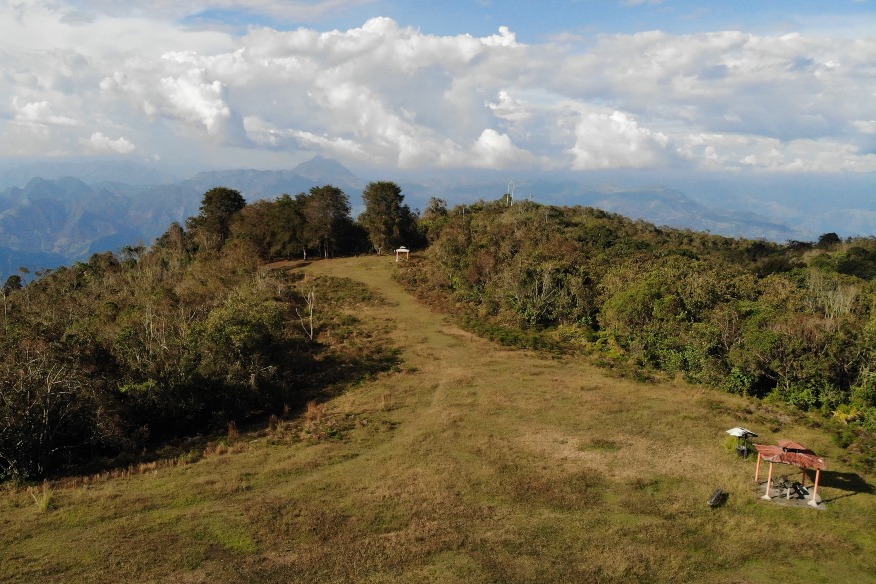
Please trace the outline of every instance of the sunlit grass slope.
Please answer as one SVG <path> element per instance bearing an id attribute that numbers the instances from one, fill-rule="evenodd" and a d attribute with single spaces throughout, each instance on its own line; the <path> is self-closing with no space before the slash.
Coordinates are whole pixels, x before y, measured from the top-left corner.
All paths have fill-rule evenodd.
<path id="1" fill-rule="evenodd" d="M 261 431 L 246 433 L 226 447 L 211 447 L 206 455 L 130 476 L 55 487 L 45 512 L 26 490 L 10 489 L 0 496 L 0 580 L 14 582 L 661 582 L 868 582 L 876 575 L 876 498 L 868 490 L 875 480 L 841 467 L 828 436 L 760 403 L 681 383 L 644 384 L 615 378 L 576 360 L 558 360 L 505 349 L 472 336 L 417 303 L 392 280 L 393 258 L 359 258 L 315 262 L 308 273 L 353 278 L 377 290 L 386 301 L 358 308 L 356 316 L 391 333 L 391 342 L 402 350 L 402 366 L 350 388 L 341 395 Z M 754 490 L 754 462 L 738 460 L 726 447 L 724 430 L 737 424 L 759 431 L 763 442 L 789 437 L 826 456 L 829 468 L 821 493 L 829 509 L 789 508 L 759 501 Z M 725 506 L 712 510 L 705 502 L 719 485 L 731 494 Z M 315 319 L 320 319 L 317 289 Z"/>

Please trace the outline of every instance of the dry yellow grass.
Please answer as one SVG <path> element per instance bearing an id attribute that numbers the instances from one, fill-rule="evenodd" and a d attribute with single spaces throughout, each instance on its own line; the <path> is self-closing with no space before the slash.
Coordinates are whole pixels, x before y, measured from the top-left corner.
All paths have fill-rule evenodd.
<path id="1" fill-rule="evenodd" d="M 642 384 L 611 377 L 584 363 L 507 350 L 457 329 L 450 318 L 428 312 L 391 280 L 392 258 L 359 258 L 316 262 L 306 268 L 311 274 L 350 277 L 381 291 L 387 302 L 356 314 L 385 326 L 404 357 L 401 370 L 382 374 L 326 402 L 310 405 L 300 421 L 273 421 L 268 432 L 240 435 L 231 451 L 97 482 L 55 487 L 50 509 L 39 514 L 27 493 L 13 488 L 0 495 L 0 580 L 14 582 L 90 581 L 225 582 L 709 582 L 772 583 L 779 581 L 868 582 L 876 572 L 876 500 L 867 490 L 874 481 L 836 464 L 837 451 L 827 435 L 737 397 L 679 383 Z M 829 459 L 823 494 L 828 511 L 786 508 L 758 501 L 753 484 L 754 463 L 737 460 L 724 446 L 724 430 L 736 425 L 753 427 L 767 443 L 783 437 L 802 441 Z M 711 510 L 705 502 L 717 485 L 731 492 L 726 506 Z"/>

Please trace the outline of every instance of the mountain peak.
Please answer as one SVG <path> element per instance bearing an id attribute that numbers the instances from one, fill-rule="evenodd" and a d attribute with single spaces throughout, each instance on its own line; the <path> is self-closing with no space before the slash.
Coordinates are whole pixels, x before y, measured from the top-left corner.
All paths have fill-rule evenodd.
<path id="1" fill-rule="evenodd" d="M 293 172 L 300 176 L 319 182 L 357 182 L 356 176 L 339 162 L 333 159 L 323 157 L 318 155 L 310 160 L 300 164 L 293 169 Z"/>
<path id="2" fill-rule="evenodd" d="M 88 185 L 78 178 L 68 176 L 54 179 L 46 179 L 39 177 L 32 178 L 26 185 L 23 190 L 25 196 L 30 197 L 62 197 L 66 198 L 77 197 L 81 197 L 89 194 L 92 190 Z"/>

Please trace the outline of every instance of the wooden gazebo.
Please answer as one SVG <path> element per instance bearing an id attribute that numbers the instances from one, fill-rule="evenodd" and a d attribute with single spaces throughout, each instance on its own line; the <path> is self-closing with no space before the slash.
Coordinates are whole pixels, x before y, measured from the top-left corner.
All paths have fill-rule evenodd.
<path id="1" fill-rule="evenodd" d="M 801 444 L 785 440 L 780 440 L 777 445 L 765 445 L 755 444 L 758 454 L 755 477 L 755 481 L 758 482 L 761 463 L 762 459 L 770 464 L 766 488 L 766 492 L 762 498 L 766 500 L 771 500 L 770 491 L 772 480 L 774 463 L 794 465 L 802 469 L 803 476 L 800 484 L 805 487 L 806 470 L 811 468 L 816 470 L 813 489 L 808 505 L 818 507 L 818 499 L 817 495 L 820 476 L 820 471 L 826 469 L 825 461 L 811 450 Z"/>
<path id="2" fill-rule="evenodd" d="M 411 251 L 404 246 L 401 246 L 401 247 L 395 250 L 396 256 L 396 261 L 397 263 L 402 255 L 406 259 L 410 258 L 409 257 L 409 251 Z"/>

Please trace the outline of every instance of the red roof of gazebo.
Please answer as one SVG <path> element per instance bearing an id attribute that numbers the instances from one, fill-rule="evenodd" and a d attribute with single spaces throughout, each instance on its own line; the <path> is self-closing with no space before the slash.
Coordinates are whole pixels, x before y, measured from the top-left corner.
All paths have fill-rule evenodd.
<path id="1" fill-rule="evenodd" d="M 826 470 L 826 465 L 824 459 L 818 456 L 811 450 L 801 444 L 795 442 L 782 440 L 778 446 L 772 445 L 764 445 L 756 444 L 754 445 L 763 460 L 773 463 L 791 464 L 805 469 L 810 468 L 822 470 Z"/>

